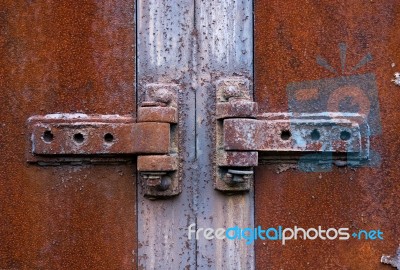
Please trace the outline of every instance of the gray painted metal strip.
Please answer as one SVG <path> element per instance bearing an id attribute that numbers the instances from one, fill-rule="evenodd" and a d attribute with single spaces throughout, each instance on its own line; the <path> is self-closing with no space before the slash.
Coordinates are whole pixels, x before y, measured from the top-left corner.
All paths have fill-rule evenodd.
<path id="1" fill-rule="evenodd" d="M 190 224 L 195 222 L 193 202 L 194 197 L 192 184 L 195 180 L 196 171 L 193 164 L 195 157 L 195 93 L 192 87 L 192 70 L 191 66 L 193 45 L 192 33 L 194 24 L 194 0 L 139 0 L 137 4 L 138 19 L 137 32 L 138 64 L 138 99 L 143 101 L 144 88 L 147 83 L 175 83 L 181 85 L 179 122 L 181 130 L 180 139 L 183 143 L 180 156 L 183 167 L 183 192 L 174 199 L 151 201 L 143 197 L 144 191 L 139 182 L 138 187 L 138 261 L 139 269 L 194 269 L 196 258 L 196 246 L 194 240 L 189 241 L 187 235 L 187 229 Z"/>
<path id="2" fill-rule="evenodd" d="M 181 104 L 180 123 L 182 129 L 181 138 L 184 145 L 181 156 L 184 168 L 183 193 L 172 200 L 152 201 L 143 198 L 143 190 L 138 185 L 138 209 L 139 269 L 254 269 L 254 252 L 252 244 L 248 246 L 243 242 L 199 239 L 197 243 L 188 239 L 187 229 L 190 224 L 197 223 L 197 227 L 225 228 L 231 226 L 254 227 L 254 191 L 243 195 L 227 196 L 218 192 L 213 189 L 213 169 L 215 132 L 214 127 L 215 88 L 214 81 L 223 76 L 243 75 L 252 80 L 253 75 L 252 64 L 253 44 L 252 1 L 231 1 L 227 0 L 207 1 L 198 1 L 172 0 L 162 1 L 152 0 L 148 1 L 140 0 L 138 4 L 138 94 L 141 101 L 146 83 L 159 82 L 172 82 L 184 85 L 180 97 Z"/>
<path id="3" fill-rule="evenodd" d="M 234 226 L 245 227 L 254 227 L 254 191 L 241 195 L 227 196 L 213 189 L 213 169 L 215 134 L 215 99 L 216 91 L 214 83 L 218 78 L 229 76 L 244 76 L 253 81 L 253 4 L 251 0 L 234 1 L 228 0 L 218 0 L 214 1 L 196 1 L 196 18 L 197 46 L 196 64 L 197 86 L 196 92 L 197 128 L 197 163 L 199 167 L 196 204 L 197 208 L 197 227 L 225 228 Z M 197 269 L 254 269 L 254 245 L 245 245 L 244 241 L 220 240 L 207 240 L 201 237 L 197 243 Z"/>

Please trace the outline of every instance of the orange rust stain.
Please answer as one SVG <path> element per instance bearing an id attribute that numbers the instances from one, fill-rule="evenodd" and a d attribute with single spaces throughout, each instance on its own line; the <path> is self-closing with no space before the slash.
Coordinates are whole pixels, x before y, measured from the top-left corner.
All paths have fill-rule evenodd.
<path id="1" fill-rule="evenodd" d="M 112 166 L 96 165 L 41 167 L 26 164 L 26 156 L 28 136 L 25 123 L 30 116 L 61 112 L 81 112 L 91 114 L 135 114 L 134 67 L 134 2 L 125 0 L 97 1 L 92 0 L 78 1 L 23 1 L 5 0 L 0 5 L 0 88 L 2 95 L 0 99 L 0 127 L 2 160 L 0 164 L 0 214 L 0 269 L 135 269 L 136 234 L 134 164 Z"/>
<path id="2" fill-rule="evenodd" d="M 314 88 L 315 89 L 301 89 L 297 91 L 296 92 L 296 100 L 303 101 L 315 99 L 317 99 L 319 94 L 319 90 Z"/>
<path id="3" fill-rule="evenodd" d="M 342 74 L 335 74 L 319 66 L 316 62 L 317 55 L 329 60 L 329 64 L 340 73 L 341 69 L 341 61 L 338 47 L 338 43 L 347 43 L 346 67 L 354 67 L 367 53 L 371 53 L 373 60 L 352 74 L 347 70 L 344 75 L 363 74 L 369 72 L 375 73 L 378 88 L 381 117 L 382 133 L 374 135 L 371 139 L 371 147 L 380 161 L 375 166 L 352 169 L 343 167 L 324 173 L 305 173 L 293 169 L 277 175 L 278 165 L 267 165 L 256 168 L 255 190 L 256 206 L 256 224 L 268 227 L 281 225 L 291 227 L 298 225 L 306 228 L 321 225 L 332 227 L 348 227 L 352 229 L 379 229 L 384 232 L 384 241 L 293 241 L 284 246 L 277 242 L 256 242 L 256 269 L 364 269 L 368 270 L 389 269 L 379 261 L 382 254 L 391 254 L 397 247 L 400 242 L 400 211 L 398 205 L 400 201 L 400 170 L 398 163 L 400 156 L 400 131 L 399 127 L 400 97 L 398 90 L 391 80 L 396 68 L 400 62 L 400 51 L 398 47 L 400 40 L 400 3 L 394 0 L 384 1 L 347 1 L 341 0 L 303 1 L 255 0 L 255 64 L 256 84 L 255 97 L 261 112 L 286 112 L 288 107 L 286 87 L 289 83 L 317 80 L 336 77 Z M 368 102 L 358 94 L 353 97 L 364 106 L 360 109 L 368 112 Z M 339 95 L 331 101 L 332 109 L 342 95 Z"/>

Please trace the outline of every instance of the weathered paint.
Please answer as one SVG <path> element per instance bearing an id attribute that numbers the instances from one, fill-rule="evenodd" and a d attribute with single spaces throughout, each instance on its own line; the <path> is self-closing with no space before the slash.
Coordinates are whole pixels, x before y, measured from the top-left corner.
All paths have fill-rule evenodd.
<path id="1" fill-rule="evenodd" d="M 396 254 L 392 256 L 388 255 L 384 255 L 381 257 L 381 261 L 382 263 L 390 265 L 398 269 L 400 269 L 400 247 L 399 247 L 396 252 Z"/>
<path id="2" fill-rule="evenodd" d="M 206 1 L 196 1 L 195 17 L 196 21 L 196 35 L 197 47 L 195 47 L 196 101 L 196 131 L 196 150 L 198 173 L 195 182 L 197 191 L 197 195 L 195 199 L 197 220 L 197 227 L 208 228 L 226 228 L 237 225 L 241 227 L 253 227 L 253 191 L 241 195 L 228 196 L 214 189 L 213 184 L 216 163 L 215 156 L 216 131 L 215 126 L 216 122 L 215 111 L 218 80 L 224 77 L 243 76 L 252 82 L 253 38 L 252 1 L 248 0 L 232 1 L 226 0 Z M 201 237 L 197 243 L 197 269 L 254 269 L 254 257 L 253 246 L 246 245 L 243 241 L 239 242 L 228 240 L 207 240 Z"/>
<path id="3" fill-rule="evenodd" d="M 335 118 L 328 119 L 320 118 L 303 118 L 300 114 L 295 118 L 286 118 L 272 120 L 246 119 L 226 119 L 223 124 L 224 148 L 227 150 L 254 151 L 285 152 L 322 152 L 341 153 L 345 154 L 368 152 L 369 141 L 365 140 L 365 145 L 362 144 L 362 138 L 368 139 L 368 127 L 362 128 L 362 123 L 356 122 L 360 116 L 355 115 L 353 119 Z M 340 138 L 343 132 L 348 132 L 350 138 L 342 139 Z M 312 137 L 312 131 L 317 131 L 319 135 L 318 140 Z M 285 138 L 285 130 L 287 134 Z"/>
<path id="4" fill-rule="evenodd" d="M 195 126 L 195 95 L 192 85 L 193 70 L 191 66 L 193 46 L 193 31 L 194 23 L 193 18 L 194 0 L 139 0 L 137 4 L 138 8 L 138 33 L 137 37 L 138 47 L 138 97 L 141 102 L 145 100 L 146 85 L 155 83 L 176 84 L 179 89 L 178 97 L 179 117 L 179 140 L 180 144 L 179 161 L 182 172 L 183 192 L 178 196 L 172 199 L 151 201 L 143 197 L 146 191 L 140 182 L 138 188 L 138 211 L 139 269 L 192 269 L 196 261 L 196 248 L 194 239 L 188 240 L 187 230 L 188 226 L 195 221 L 193 201 L 194 195 L 193 185 L 197 180 L 196 175 L 194 142 Z"/>
<path id="5" fill-rule="evenodd" d="M 301 1 L 255 0 L 255 61 L 256 87 L 255 96 L 258 103 L 260 112 L 288 112 L 289 100 L 287 86 L 292 83 L 338 77 L 345 62 L 344 75 L 371 73 L 375 74 L 379 96 L 381 133 L 376 129 L 372 131 L 371 146 L 374 158 L 380 157 L 380 161 L 367 167 L 354 169 L 347 167 L 333 167 L 329 172 L 315 172 L 307 173 L 299 171 L 296 166 L 269 165 L 259 166 L 256 170 L 256 224 L 265 227 L 274 227 L 280 225 L 288 227 L 299 226 L 306 228 L 319 226 L 332 227 L 347 227 L 353 230 L 364 229 L 379 229 L 384 232 L 384 241 L 351 240 L 347 241 L 291 241 L 284 246 L 278 241 L 257 241 L 256 246 L 256 264 L 258 269 L 393 269 L 380 262 L 382 254 L 393 254 L 400 242 L 400 213 L 398 205 L 400 201 L 399 141 L 400 137 L 399 129 L 400 121 L 399 107 L 400 99 L 398 88 L 392 81 L 400 61 L 400 51 L 399 18 L 400 6 L 398 1 L 329 1 Z M 341 57 L 344 46 L 337 47 L 342 43 L 347 43 L 347 58 Z M 327 65 L 318 57 L 321 54 L 332 67 L 326 70 Z M 362 58 L 366 55 L 373 55 L 373 61 L 371 57 Z M 360 61 L 366 64 L 358 68 Z M 336 70 L 337 74 L 331 73 Z"/>
<path id="6" fill-rule="evenodd" d="M 0 164 L 0 217 L 0 269 L 136 269 L 135 164 L 89 165 L 36 166 L 26 163 L 26 157 L 28 135 L 26 121 L 31 116 L 52 113 L 112 114 L 135 115 L 135 73 L 134 6 L 133 1 L 118 0 L 104 1 L 12 1 L 4 0 L 0 5 L 0 87 L 2 95 L 0 99 L 0 131 L 1 137 L 0 150 L 2 157 Z M 61 119 L 69 115 L 58 114 Z"/>
<path id="7" fill-rule="evenodd" d="M 193 239 L 188 241 L 187 228 L 192 223 L 197 223 L 197 227 L 253 226 L 253 192 L 242 196 L 226 196 L 213 189 L 214 143 L 214 110 L 209 108 L 215 108 L 216 82 L 220 77 L 227 76 L 242 75 L 252 80 L 252 1 L 215 1 L 211 2 L 201 1 L 139 1 L 138 6 L 138 55 L 139 99 L 143 99 L 143 89 L 147 83 L 168 83 L 173 82 L 180 85 L 179 123 L 182 129 L 180 140 L 184 142 L 180 160 L 184 169 L 183 186 L 183 193 L 174 199 L 166 201 L 150 201 L 139 199 L 139 264 L 141 268 L 158 269 L 166 267 L 173 269 L 191 268 L 208 269 L 245 268 L 254 269 L 253 247 L 231 241 L 210 242 L 202 238 L 196 243 Z M 233 15 L 238 20 L 229 20 Z"/>

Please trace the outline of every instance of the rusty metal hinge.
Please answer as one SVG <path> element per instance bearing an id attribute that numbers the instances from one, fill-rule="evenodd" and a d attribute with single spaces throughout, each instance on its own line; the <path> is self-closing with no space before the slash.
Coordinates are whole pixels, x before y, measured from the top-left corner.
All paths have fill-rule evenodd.
<path id="1" fill-rule="evenodd" d="M 239 77 L 220 79 L 216 84 L 217 94 L 216 116 L 217 120 L 216 135 L 216 171 L 214 185 L 217 190 L 230 192 L 250 190 L 253 182 L 253 167 L 257 166 L 260 160 L 265 163 L 289 162 L 300 158 L 304 161 L 318 163 L 335 162 L 341 165 L 345 164 L 358 165 L 369 159 L 369 128 L 364 116 L 356 113 L 326 112 L 309 114 L 303 113 L 269 113 L 259 114 L 257 103 L 253 102 L 250 92 L 249 80 Z"/>
<path id="2" fill-rule="evenodd" d="M 29 117 L 28 126 L 30 137 L 30 150 L 27 156 L 28 162 L 43 165 L 51 165 L 93 163 L 105 163 L 131 160 L 133 156 L 137 156 L 137 169 L 139 173 L 139 180 L 143 185 L 147 197 L 152 198 L 175 196 L 181 192 L 181 173 L 178 165 L 179 155 L 178 109 L 177 98 L 179 87 L 174 84 L 147 84 L 145 100 L 138 109 L 137 119 L 131 116 L 106 115 L 66 114 L 55 114 Z"/>

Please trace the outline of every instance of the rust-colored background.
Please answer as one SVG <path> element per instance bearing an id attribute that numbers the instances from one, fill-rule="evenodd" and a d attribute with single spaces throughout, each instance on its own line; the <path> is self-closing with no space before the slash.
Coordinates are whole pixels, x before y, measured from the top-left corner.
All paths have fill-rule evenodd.
<path id="1" fill-rule="evenodd" d="M 0 269 L 134 269 L 136 262 L 136 252 L 135 183 L 134 164 L 106 165 L 95 165 L 42 167 L 27 164 L 25 158 L 27 134 L 25 123 L 29 116 L 59 112 L 78 112 L 92 114 L 135 114 L 134 69 L 134 2 L 125 0 L 97 1 L 92 0 L 82 1 L 27 1 L 1 0 L 0 5 L 0 139 Z"/>
<path id="2" fill-rule="evenodd" d="M 385 1 L 331 0 L 290 1 L 270 0 L 256 0 L 255 11 L 256 30 L 255 45 L 256 100 L 263 112 L 279 112 L 288 110 L 286 87 L 287 83 L 330 78 L 337 76 L 316 64 L 316 55 L 321 55 L 337 70 L 341 70 L 338 44 L 342 42 L 347 43 L 347 67 L 353 67 L 369 52 L 375 59 L 355 73 L 360 74 L 371 72 L 375 74 L 377 79 L 381 117 L 382 134 L 373 138 L 371 148 L 382 157 L 381 165 L 374 168 L 335 168 L 329 173 L 305 173 L 294 169 L 279 173 L 277 166 L 267 165 L 256 168 L 256 225 L 271 227 L 281 225 L 285 227 L 301 226 L 305 228 L 321 226 L 328 227 L 347 227 L 355 230 L 362 229 L 379 229 L 384 232 L 384 241 L 358 241 L 351 238 L 349 241 L 290 241 L 283 247 L 280 242 L 258 241 L 256 245 L 256 257 L 257 269 L 350 269 L 359 270 L 394 269 L 380 263 L 381 254 L 394 254 L 400 242 L 400 168 L 399 164 L 400 152 L 400 88 L 391 82 L 396 71 L 400 71 L 400 3 L 395 0 Z"/>

